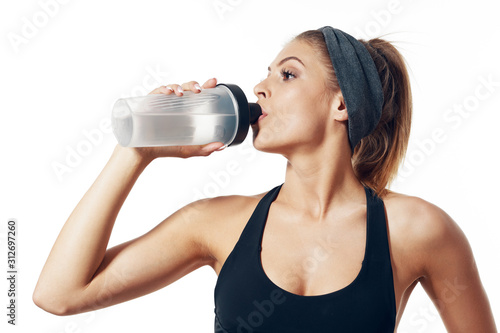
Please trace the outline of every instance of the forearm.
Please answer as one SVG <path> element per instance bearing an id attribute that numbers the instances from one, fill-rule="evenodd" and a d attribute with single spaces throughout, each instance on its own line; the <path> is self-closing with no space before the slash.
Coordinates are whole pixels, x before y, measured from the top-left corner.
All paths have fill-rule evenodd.
<path id="1" fill-rule="evenodd" d="M 132 150 L 117 146 L 108 162 L 98 177 L 78 204 L 64 225 L 52 249 L 40 276 L 35 293 L 42 297 L 50 295 L 51 300 L 70 295 L 85 287 L 91 280 L 103 259 L 114 224 L 119 211 L 134 184 L 148 163 Z"/>

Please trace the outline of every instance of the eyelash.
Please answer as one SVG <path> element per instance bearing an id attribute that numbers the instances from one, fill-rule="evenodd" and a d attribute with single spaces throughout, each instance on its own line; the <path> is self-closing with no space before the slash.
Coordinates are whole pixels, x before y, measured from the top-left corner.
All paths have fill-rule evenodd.
<path id="1" fill-rule="evenodd" d="M 280 73 L 284 80 L 287 81 L 291 79 L 290 77 L 294 78 L 297 76 L 294 73 L 284 68 L 283 68 Z"/>

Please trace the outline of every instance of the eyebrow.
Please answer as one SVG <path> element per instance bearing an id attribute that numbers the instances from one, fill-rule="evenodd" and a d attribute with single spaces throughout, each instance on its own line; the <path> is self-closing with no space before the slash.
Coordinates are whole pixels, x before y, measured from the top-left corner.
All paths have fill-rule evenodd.
<path id="1" fill-rule="evenodd" d="M 288 56 L 290 57 L 283 58 L 278 64 L 278 66 L 280 66 L 287 61 L 291 60 L 295 60 L 299 62 L 305 67 L 304 63 L 297 57 L 295 56 Z M 268 67 L 268 71 L 271 71 L 270 67 Z"/>

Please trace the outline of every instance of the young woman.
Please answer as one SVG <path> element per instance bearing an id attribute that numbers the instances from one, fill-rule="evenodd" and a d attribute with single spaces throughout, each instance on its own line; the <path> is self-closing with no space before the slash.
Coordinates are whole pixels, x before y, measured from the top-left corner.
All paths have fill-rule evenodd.
<path id="1" fill-rule="evenodd" d="M 268 77 L 253 89 L 264 113 L 253 126 L 253 145 L 260 151 L 281 154 L 288 160 L 285 182 L 270 191 L 252 196 L 225 196 L 196 201 L 178 210 L 145 235 L 109 249 L 107 245 L 117 214 L 138 177 L 155 158 L 207 156 L 222 147 L 222 143 L 193 146 L 138 148 L 116 147 L 108 163 L 68 219 L 54 245 L 41 274 L 33 296 L 35 303 L 46 311 L 59 315 L 68 315 L 106 307 L 138 297 L 162 288 L 202 266 L 210 265 L 218 275 L 215 291 L 215 332 L 395 332 L 413 288 L 419 282 L 437 307 L 445 325 L 450 332 L 496 332 L 493 316 L 468 241 L 458 226 L 443 210 L 419 198 L 396 193 L 386 188 L 395 177 L 406 150 L 409 138 L 412 108 L 409 81 L 403 58 L 391 44 L 383 40 L 358 41 L 338 29 L 326 27 L 302 33 L 285 46 L 268 68 Z M 201 87 L 194 81 L 180 85 L 173 84 L 156 89 L 151 93 L 180 95 L 187 90 L 196 92 L 214 87 L 217 81 L 211 78 Z"/>

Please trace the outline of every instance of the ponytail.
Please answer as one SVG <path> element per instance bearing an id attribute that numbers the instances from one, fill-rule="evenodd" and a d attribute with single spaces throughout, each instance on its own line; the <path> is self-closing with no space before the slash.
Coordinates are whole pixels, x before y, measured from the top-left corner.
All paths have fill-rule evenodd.
<path id="1" fill-rule="evenodd" d="M 365 46 L 374 60 L 381 80 L 384 96 L 384 101 L 381 118 L 375 130 L 368 136 L 362 139 L 353 152 L 352 163 L 354 171 L 359 180 L 367 186 L 375 190 L 379 196 L 383 195 L 387 192 L 386 187 L 390 185 L 397 175 L 399 167 L 403 161 L 406 153 L 410 135 L 412 112 L 412 98 L 408 73 L 402 56 L 392 44 L 379 38 L 367 41 L 360 40 Z"/>

